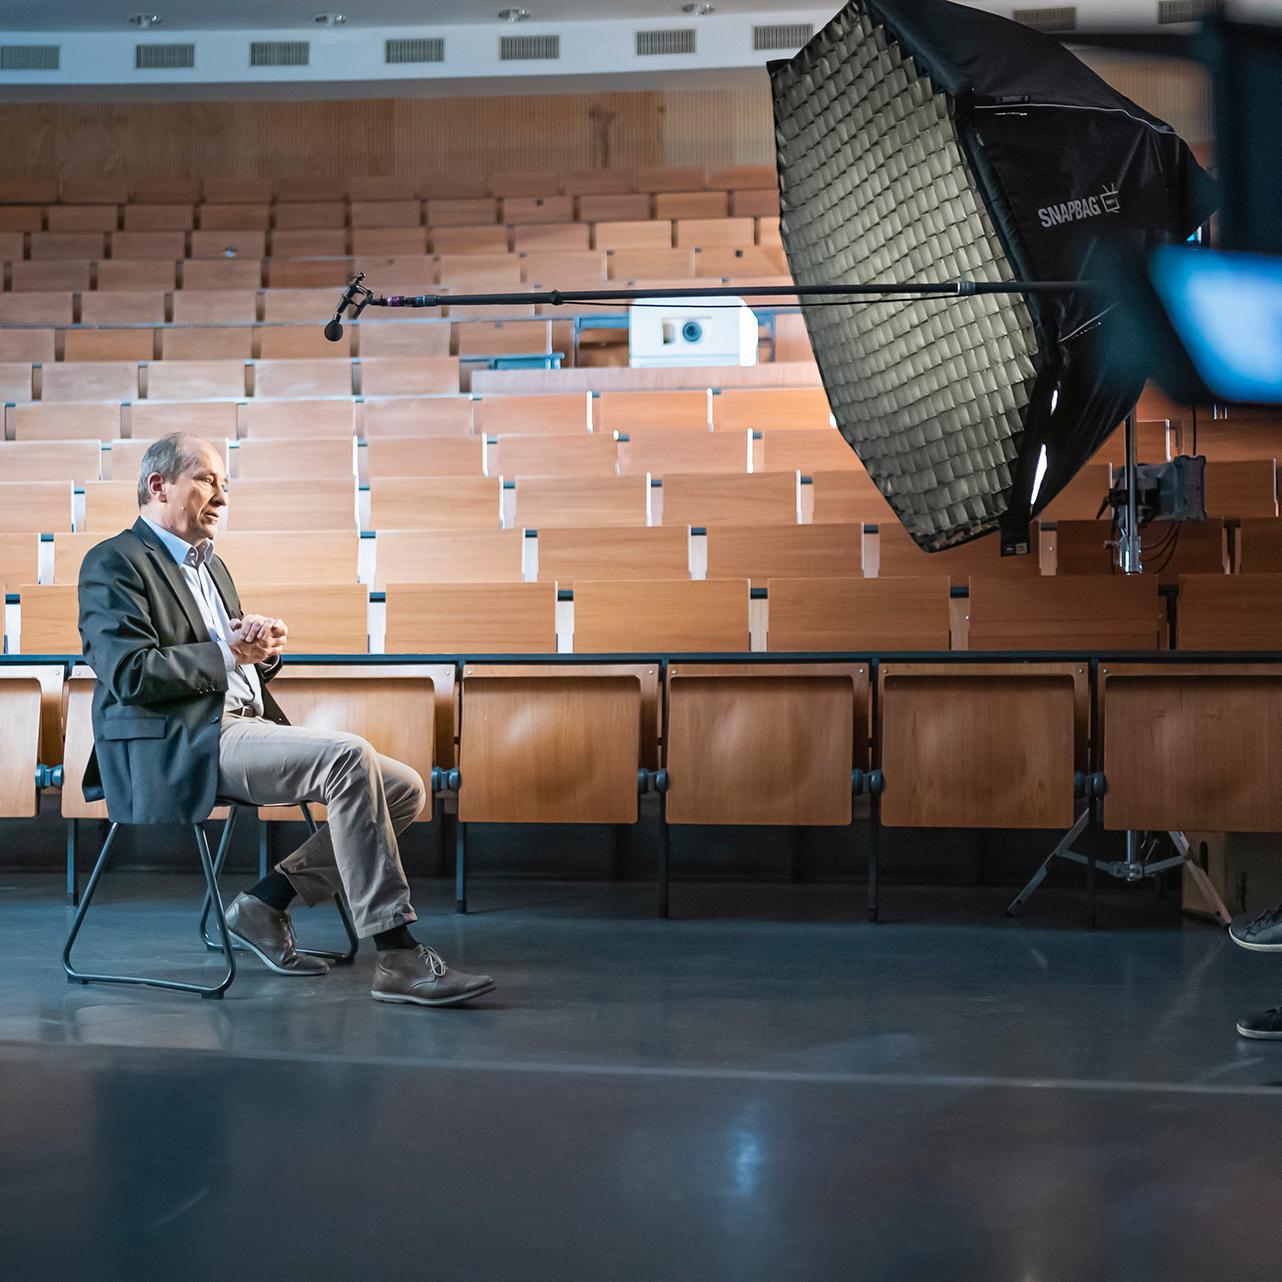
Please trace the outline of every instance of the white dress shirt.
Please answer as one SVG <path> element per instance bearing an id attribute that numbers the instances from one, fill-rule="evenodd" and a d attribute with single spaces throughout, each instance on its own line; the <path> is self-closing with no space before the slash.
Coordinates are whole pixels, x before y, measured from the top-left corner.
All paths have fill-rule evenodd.
<path id="1" fill-rule="evenodd" d="M 143 515 L 141 519 L 155 532 L 180 568 L 212 640 L 218 644 L 223 654 L 228 676 L 228 686 L 224 706 L 227 711 L 238 711 L 245 707 L 252 707 L 257 715 L 262 715 L 263 708 L 260 679 L 254 665 L 239 665 L 228 643 L 232 629 L 228 614 L 207 566 L 213 554 L 213 542 L 207 539 L 196 545 L 190 544 Z"/>

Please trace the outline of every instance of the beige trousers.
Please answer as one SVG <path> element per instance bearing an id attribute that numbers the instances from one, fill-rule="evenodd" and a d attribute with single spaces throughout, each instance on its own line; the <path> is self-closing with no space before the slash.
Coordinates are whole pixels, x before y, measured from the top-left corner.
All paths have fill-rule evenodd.
<path id="1" fill-rule="evenodd" d="M 223 716 L 221 731 L 219 797 L 254 805 L 290 804 L 302 801 L 322 803 L 328 810 L 328 822 L 277 866 L 308 907 L 325 901 L 341 886 L 346 895 L 358 936 L 364 937 L 416 920 L 396 839 L 426 806 L 427 792 L 419 775 L 407 765 L 377 753 L 365 740 L 354 734 L 276 724 L 260 717 Z"/>

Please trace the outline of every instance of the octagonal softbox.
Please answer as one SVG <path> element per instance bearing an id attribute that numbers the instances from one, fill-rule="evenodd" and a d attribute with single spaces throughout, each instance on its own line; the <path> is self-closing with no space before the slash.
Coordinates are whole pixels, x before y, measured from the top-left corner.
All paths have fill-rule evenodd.
<path id="1" fill-rule="evenodd" d="M 1142 250 L 1173 238 L 1185 239 L 1212 211 L 1212 186 L 1174 130 L 1117 93 L 1054 39 L 1003 18 L 941 0 L 853 0 L 791 60 L 772 64 L 783 242 L 798 285 L 860 284 L 875 281 L 1073 281 L 1090 279 L 1101 245 Z M 1026 545 L 1029 519 L 1065 485 L 1137 401 L 1143 379 L 1108 382 L 1101 357 L 1112 338 L 1109 299 L 1089 290 L 1061 294 L 981 295 L 812 305 L 804 314 L 836 423 L 915 541 L 926 550 L 944 549 L 1000 528 L 1007 551 Z"/>

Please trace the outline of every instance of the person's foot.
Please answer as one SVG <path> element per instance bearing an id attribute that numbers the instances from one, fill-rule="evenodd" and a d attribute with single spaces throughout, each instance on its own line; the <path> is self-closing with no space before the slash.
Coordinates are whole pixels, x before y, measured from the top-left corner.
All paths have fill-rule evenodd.
<path id="1" fill-rule="evenodd" d="M 1256 951 L 1282 951 L 1282 905 L 1252 917 L 1245 915 L 1234 918 L 1229 927 L 1229 934 L 1233 942 L 1246 949 Z"/>
<path id="2" fill-rule="evenodd" d="M 413 949 L 385 949 L 377 953 L 371 993 L 373 998 L 380 1001 L 442 1007 L 460 1004 L 492 992 L 496 985 L 489 975 L 474 975 L 452 969 L 430 948 L 420 945 Z"/>
<path id="3" fill-rule="evenodd" d="M 1263 1040 L 1282 1040 L 1282 1007 L 1274 1007 L 1239 1020 L 1237 1024 L 1237 1032 L 1244 1038 Z"/>
<path id="4" fill-rule="evenodd" d="M 321 958 L 303 955 L 298 952 L 291 920 L 288 913 L 275 909 L 249 894 L 240 893 L 226 911 L 225 918 L 228 930 L 233 940 L 255 955 L 275 974 L 290 976 L 319 976 L 328 973 L 329 964 Z"/>

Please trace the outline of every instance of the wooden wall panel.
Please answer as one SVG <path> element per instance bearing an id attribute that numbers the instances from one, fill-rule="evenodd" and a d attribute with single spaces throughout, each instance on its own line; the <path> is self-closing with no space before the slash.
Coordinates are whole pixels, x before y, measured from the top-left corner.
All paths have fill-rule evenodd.
<path id="1" fill-rule="evenodd" d="M 331 100 L 261 100 L 13 103 L 0 106 L 0 179 L 268 177 L 373 175 L 418 176 L 440 171 L 577 170 L 674 165 L 774 164 L 773 123 L 768 79 L 762 71 L 745 71 L 739 79 L 711 86 L 644 91 Z M 1192 143 L 1210 139 L 1209 93 L 1205 76 L 1189 63 L 1098 54 L 1088 59 L 1106 81 L 1170 123 Z"/>

